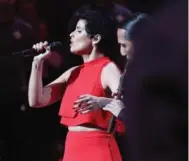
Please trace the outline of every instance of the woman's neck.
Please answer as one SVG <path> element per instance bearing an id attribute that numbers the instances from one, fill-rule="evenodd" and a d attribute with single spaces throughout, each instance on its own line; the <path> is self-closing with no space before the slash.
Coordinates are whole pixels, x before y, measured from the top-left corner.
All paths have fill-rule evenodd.
<path id="1" fill-rule="evenodd" d="M 84 63 L 89 62 L 93 60 L 97 59 L 104 56 L 104 54 L 100 52 L 97 52 L 97 51 L 93 49 L 91 53 L 90 54 L 82 55 L 83 61 Z"/>

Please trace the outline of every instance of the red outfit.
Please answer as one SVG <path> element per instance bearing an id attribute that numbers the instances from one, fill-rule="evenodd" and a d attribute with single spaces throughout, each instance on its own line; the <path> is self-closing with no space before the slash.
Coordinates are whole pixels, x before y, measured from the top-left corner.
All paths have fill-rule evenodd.
<path id="1" fill-rule="evenodd" d="M 110 119 L 112 115 L 110 112 L 104 111 L 100 109 L 90 112 L 86 114 L 80 114 L 74 111 L 73 106 L 74 101 L 77 100 L 77 97 L 84 94 L 89 94 L 100 97 L 107 97 L 101 84 L 101 76 L 102 70 L 105 66 L 111 62 L 108 57 L 102 57 L 97 59 L 90 62 L 85 63 L 74 70 L 71 75 L 69 79 L 67 84 L 67 88 L 63 97 L 59 114 L 61 117 L 61 124 L 68 126 L 75 126 L 85 124 L 90 124 L 100 128 L 107 129 Z M 92 161 L 92 154 L 96 154 L 95 155 L 98 159 L 93 161 L 119 161 L 121 159 L 112 160 L 110 156 L 111 153 L 97 153 L 92 151 L 95 149 L 100 149 L 103 151 L 105 147 L 107 148 L 110 143 L 107 143 L 106 139 L 109 138 L 112 145 L 117 145 L 111 142 L 115 142 L 112 136 L 106 132 L 102 133 L 104 137 L 101 138 L 102 134 L 101 132 L 94 132 L 100 134 L 93 136 L 92 132 L 68 132 L 66 143 L 65 152 L 65 159 L 62 161 L 85 161 L 81 159 L 86 157 L 86 161 Z M 79 150 L 74 150 L 76 143 L 80 150 L 83 149 L 83 150 L 87 149 L 88 153 L 79 153 Z M 90 146 L 90 142 L 95 142 L 95 139 L 98 144 L 94 144 L 94 147 Z M 118 148 L 114 146 L 113 149 L 115 149 L 119 152 Z M 101 146 L 99 140 L 103 140 Z M 122 132 L 124 129 L 122 123 Z M 77 141 L 80 139 L 79 144 Z M 86 135 L 89 139 L 86 139 Z M 69 156 L 73 156 L 70 159 Z M 105 160 L 101 159 L 105 157 Z M 77 160 L 74 159 L 76 156 Z M 117 152 L 114 153 L 117 155 Z M 75 142 L 72 141 L 75 140 Z M 106 147 L 105 143 L 106 141 Z M 85 143 L 85 147 L 84 144 L 82 144 Z"/>
<path id="2" fill-rule="evenodd" d="M 67 136 L 65 144 L 66 149 L 64 153 L 64 156 L 63 161 L 122 161 L 118 146 L 112 134 L 108 134 L 107 132 L 98 131 L 82 132 L 71 132 L 69 131 L 67 135 Z"/>

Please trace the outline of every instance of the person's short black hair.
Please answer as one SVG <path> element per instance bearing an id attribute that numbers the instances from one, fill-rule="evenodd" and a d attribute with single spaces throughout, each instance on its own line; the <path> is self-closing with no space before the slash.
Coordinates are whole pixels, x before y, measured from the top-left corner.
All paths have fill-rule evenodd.
<path id="1" fill-rule="evenodd" d="M 100 41 L 97 45 L 99 51 L 104 53 L 104 55 L 110 57 L 110 59 L 113 55 L 111 54 L 115 54 L 117 53 L 113 53 L 114 49 L 112 49 L 117 47 L 117 27 L 118 25 L 114 15 L 109 8 L 107 8 L 104 6 L 90 4 L 88 5 L 84 5 L 77 10 L 74 14 L 71 20 L 72 29 L 73 31 L 73 21 L 75 26 L 78 20 L 82 19 L 86 21 L 86 31 L 91 38 L 98 34 L 101 36 L 101 40 Z"/>

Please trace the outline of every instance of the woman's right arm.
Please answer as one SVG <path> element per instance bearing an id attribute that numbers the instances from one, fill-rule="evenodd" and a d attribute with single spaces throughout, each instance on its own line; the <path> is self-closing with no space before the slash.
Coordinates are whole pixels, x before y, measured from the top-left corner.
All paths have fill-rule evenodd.
<path id="1" fill-rule="evenodd" d="M 43 107 L 51 104 L 61 99 L 61 98 L 63 94 L 66 83 L 65 73 L 58 78 L 54 81 L 47 85 L 48 86 L 43 87 L 42 76 L 43 60 L 34 60 L 32 64 L 32 68 L 29 82 L 28 95 L 29 105 L 32 107 Z"/>
<path id="2" fill-rule="evenodd" d="M 43 107 L 51 104 L 61 99 L 62 96 L 64 92 L 65 86 L 66 88 L 66 83 L 72 71 L 75 67 L 70 69 L 64 73 L 58 78 L 49 84 L 47 86 L 43 87 L 42 76 L 43 68 L 43 64 L 44 60 L 50 57 L 51 51 L 47 48 L 46 47 L 46 52 L 37 56 L 33 58 L 31 73 L 29 81 L 28 96 L 29 105 L 32 107 Z M 39 51 L 47 46 L 47 42 L 43 42 L 45 43 L 39 43 L 33 46 L 33 48 Z"/>

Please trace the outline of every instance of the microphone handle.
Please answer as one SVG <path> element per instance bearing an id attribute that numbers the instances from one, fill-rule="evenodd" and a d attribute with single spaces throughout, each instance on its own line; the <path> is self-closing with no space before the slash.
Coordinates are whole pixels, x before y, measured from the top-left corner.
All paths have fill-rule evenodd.
<path id="1" fill-rule="evenodd" d="M 36 51 L 35 49 L 31 48 L 30 49 L 26 49 L 22 51 L 18 52 L 11 53 L 13 54 L 11 55 L 18 56 L 22 56 L 26 57 L 31 56 L 35 56 L 39 54 L 40 53 L 44 53 L 45 51 L 45 49 L 41 49 L 41 51 Z M 53 42 L 48 45 L 52 51 L 53 50 L 57 47 L 60 46 L 61 46 L 61 42 Z"/>
<path id="2" fill-rule="evenodd" d="M 14 56 L 25 56 L 23 57 L 35 56 L 39 54 L 40 53 L 44 53 L 45 51 L 45 49 L 43 49 L 39 52 L 32 48 L 30 49 L 26 49 L 22 51 L 18 52 L 15 52 L 11 54 Z"/>
<path id="3" fill-rule="evenodd" d="M 29 56 L 33 55 L 31 56 L 36 55 L 39 53 L 34 49 L 26 49 L 20 52 L 19 53 L 20 56 L 24 56 L 25 57 Z M 44 48 L 42 51 L 39 52 L 43 53 L 44 52 Z M 13 55 L 17 55 L 15 54 L 17 53 L 13 54 Z M 31 53 L 32 53 L 32 54 L 31 55 Z"/>

